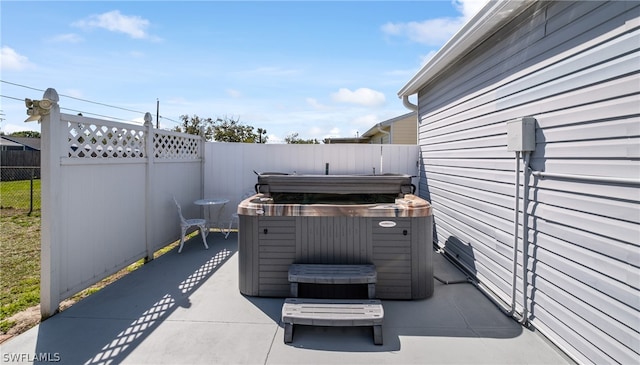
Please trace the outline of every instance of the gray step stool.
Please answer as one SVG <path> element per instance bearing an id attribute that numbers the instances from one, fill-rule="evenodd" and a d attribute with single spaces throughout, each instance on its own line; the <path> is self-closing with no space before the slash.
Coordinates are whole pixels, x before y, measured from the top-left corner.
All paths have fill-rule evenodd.
<path id="1" fill-rule="evenodd" d="M 296 298 L 287 298 L 282 308 L 282 321 L 285 330 L 284 337 L 284 343 L 291 343 L 293 340 L 293 328 L 294 324 L 301 325 L 324 326 L 373 326 L 373 334 L 374 344 L 379 345 L 383 345 L 382 326 L 384 315 L 384 311 L 380 300 L 370 299 L 361 300 L 341 299 L 318 299 Z"/>
<path id="2" fill-rule="evenodd" d="M 337 265 L 315 264 L 293 264 L 289 266 L 288 279 L 290 283 L 290 293 L 292 297 L 298 297 L 298 283 L 323 284 L 367 284 L 368 288 L 368 298 L 371 299 L 375 298 L 375 286 L 377 279 L 377 273 L 374 265 Z"/>

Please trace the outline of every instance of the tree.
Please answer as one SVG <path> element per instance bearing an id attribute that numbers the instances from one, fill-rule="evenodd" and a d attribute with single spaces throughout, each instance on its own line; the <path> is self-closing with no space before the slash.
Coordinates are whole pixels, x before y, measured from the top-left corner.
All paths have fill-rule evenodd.
<path id="1" fill-rule="evenodd" d="M 191 117 L 187 115 L 181 115 L 180 118 L 182 125 L 176 126 L 173 130 L 177 132 L 192 134 L 196 135 L 200 135 L 200 130 L 203 128 L 205 139 L 210 141 L 213 135 L 214 125 L 214 121 L 210 118 L 201 118 L 196 115 L 194 115 Z"/>
<path id="2" fill-rule="evenodd" d="M 304 139 L 298 138 L 299 134 L 297 132 L 289 135 L 285 137 L 285 142 L 288 144 L 319 144 L 320 142 L 316 139 Z"/>
<path id="3" fill-rule="evenodd" d="M 253 143 L 257 143 L 260 136 L 254 132 L 254 127 L 240 123 L 239 119 L 235 119 L 226 117 L 224 119 L 218 118 L 214 124 L 214 140 L 222 142 L 232 142 Z M 267 139 L 261 139 L 259 143 L 264 143 Z"/>
<path id="4" fill-rule="evenodd" d="M 268 138 L 266 135 L 267 134 L 267 130 L 262 128 L 258 128 L 257 130 L 259 138 L 258 144 L 259 143 L 266 143 L 266 142 Z M 264 138 L 263 136 L 264 134 Z"/>
<path id="5" fill-rule="evenodd" d="M 222 142 L 262 143 L 267 143 L 266 129 L 258 128 L 258 133 L 254 133 L 254 127 L 240 123 L 239 119 L 235 119 L 226 117 L 214 120 L 210 118 L 201 118 L 196 115 L 190 117 L 187 115 L 182 115 L 180 118 L 183 123 L 179 126 L 175 127 L 173 131 L 198 135 L 200 134 L 200 130 L 203 129 L 206 140 L 212 140 Z"/>
<path id="6" fill-rule="evenodd" d="M 37 138 L 41 138 L 41 136 L 40 132 L 34 131 L 18 131 L 20 132 L 15 132 L 10 134 L 10 136 L 17 137 L 22 137 Z"/>

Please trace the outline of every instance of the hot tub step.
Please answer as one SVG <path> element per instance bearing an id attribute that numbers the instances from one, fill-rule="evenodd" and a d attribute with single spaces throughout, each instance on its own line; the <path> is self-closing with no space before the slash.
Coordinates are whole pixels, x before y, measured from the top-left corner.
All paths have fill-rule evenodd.
<path id="1" fill-rule="evenodd" d="M 293 341 L 293 325 L 332 326 L 373 326 L 374 343 L 381 346 L 383 342 L 382 331 L 382 325 L 384 317 L 384 311 L 380 300 L 354 300 L 346 299 L 342 300 L 330 299 L 287 298 L 282 308 L 282 321 L 285 330 L 284 337 L 284 342 L 289 343 Z"/>
<path id="2" fill-rule="evenodd" d="M 377 273 L 374 265 L 339 265 L 317 264 L 293 264 L 289 266 L 288 279 L 290 283 L 290 288 L 291 296 L 298 297 L 298 283 L 319 284 L 367 284 L 368 288 L 368 298 L 375 298 L 375 286 L 377 279 Z"/>

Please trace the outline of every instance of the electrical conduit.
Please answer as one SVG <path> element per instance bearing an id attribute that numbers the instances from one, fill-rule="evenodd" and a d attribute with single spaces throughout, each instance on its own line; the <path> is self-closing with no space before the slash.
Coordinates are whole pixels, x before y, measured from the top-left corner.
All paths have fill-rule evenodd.
<path id="1" fill-rule="evenodd" d="M 520 172 L 520 151 L 516 151 L 515 181 L 514 224 L 512 263 L 513 263 L 512 270 L 512 284 L 511 305 L 510 314 L 513 315 L 516 313 L 516 305 L 517 271 L 517 258 L 518 242 L 519 220 L 519 194 Z"/>
<path id="2" fill-rule="evenodd" d="M 528 277 L 527 272 L 529 255 L 528 254 L 528 248 L 529 242 L 528 238 L 529 234 L 528 210 L 529 196 L 529 165 L 531 152 L 525 151 L 524 153 L 524 178 L 523 201 L 523 236 L 522 249 L 523 253 L 522 256 L 523 288 L 522 286 L 523 294 L 523 300 L 522 304 L 523 306 L 521 324 L 528 326 L 528 312 L 527 308 L 528 296 L 528 292 L 527 288 L 528 284 Z"/>

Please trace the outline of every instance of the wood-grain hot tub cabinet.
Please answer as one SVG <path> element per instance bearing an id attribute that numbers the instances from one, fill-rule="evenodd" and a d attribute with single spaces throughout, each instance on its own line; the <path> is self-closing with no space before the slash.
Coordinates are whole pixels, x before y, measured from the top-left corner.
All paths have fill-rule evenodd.
<path id="1" fill-rule="evenodd" d="M 288 269 L 291 264 L 373 264 L 377 270 L 376 297 L 382 299 L 421 299 L 431 297 L 434 288 L 432 256 L 432 209 L 428 202 L 412 194 L 411 176 L 398 174 L 376 175 L 306 175 L 260 174 L 256 188 L 257 194 L 242 201 L 238 206 L 239 224 L 239 288 L 241 293 L 249 296 L 289 297 Z"/>

